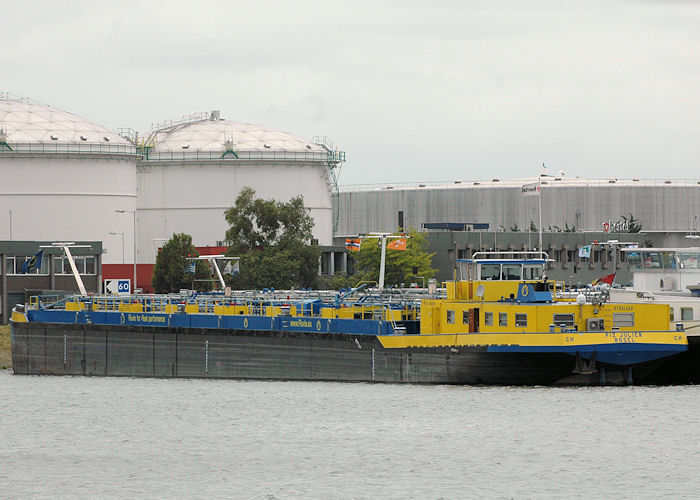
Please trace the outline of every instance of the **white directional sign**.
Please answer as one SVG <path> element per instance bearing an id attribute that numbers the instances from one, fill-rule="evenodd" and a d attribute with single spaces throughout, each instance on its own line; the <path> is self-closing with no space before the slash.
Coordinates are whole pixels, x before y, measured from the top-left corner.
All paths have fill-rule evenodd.
<path id="1" fill-rule="evenodd" d="M 105 293 L 109 294 L 118 295 L 127 295 L 131 294 L 131 279 L 104 279 L 104 287 Z"/>

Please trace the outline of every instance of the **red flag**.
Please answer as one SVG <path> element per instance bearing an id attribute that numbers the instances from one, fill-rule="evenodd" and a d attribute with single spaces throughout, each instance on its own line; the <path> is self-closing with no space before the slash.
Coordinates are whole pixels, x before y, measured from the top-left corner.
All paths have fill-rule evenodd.
<path id="1" fill-rule="evenodd" d="M 406 238 L 398 238 L 391 241 L 387 244 L 387 248 L 393 250 L 406 250 L 407 241 Z"/>
<path id="2" fill-rule="evenodd" d="M 595 285 L 602 283 L 605 283 L 609 285 L 612 285 L 614 281 L 615 275 L 617 273 L 613 273 L 611 274 L 610 274 L 594 280 L 591 284 Z"/>
<path id="3" fill-rule="evenodd" d="M 346 239 L 345 242 L 345 246 L 348 251 L 353 251 L 358 252 L 360 251 L 361 243 L 361 239 L 357 238 L 352 238 L 354 239 Z"/>

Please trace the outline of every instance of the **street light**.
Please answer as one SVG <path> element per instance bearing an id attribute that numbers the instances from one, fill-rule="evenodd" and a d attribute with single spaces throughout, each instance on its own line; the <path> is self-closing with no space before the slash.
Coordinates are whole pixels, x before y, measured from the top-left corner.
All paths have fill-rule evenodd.
<path id="1" fill-rule="evenodd" d="M 122 247 L 122 262 L 123 264 L 125 263 L 125 259 L 124 240 L 124 232 L 111 232 L 108 234 L 113 235 L 121 235 Z"/>
<path id="2" fill-rule="evenodd" d="M 116 209 L 115 212 L 120 213 L 131 213 L 133 216 L 133 227 L 134 251 L 134 265 L 133 278 L 132 293 L 134 293 L 137 288 L 137 246 L 136 223 L 136 214 L 135 210 Z"/>

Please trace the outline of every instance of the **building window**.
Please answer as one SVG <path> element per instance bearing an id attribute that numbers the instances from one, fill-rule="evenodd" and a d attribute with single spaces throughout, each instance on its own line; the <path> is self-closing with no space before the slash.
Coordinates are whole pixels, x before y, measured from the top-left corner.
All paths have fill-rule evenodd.
<path id="1" fill-rule="evenodd" d="M 693 320 L 693 309 L 689 307 L 681 307 L 681 320 L 684 321 L 688 321 Z"/>
<path id="2" fill-rule="evenodd" d="M 6 274 L 11 275 L 22 275 L 21 270 L 24 263 L 32 258 L 33 254 L 29 256 L 7 256 L 5 270 Z M 42 259 L 42 263 L 41 268 L 37 268 L 24 274 L 33 275 L 45 275 L 49 274 L 48 263 L 49 258 L 45 255 Z"/>
<path id="3" fill-rule="evenodd" d="M 613 313 L 613 328 L 628 327 L 634 327 L 634 313 Z"/>
<path id="4" fill-rule="evenodd" d="M 527 327 L 527 314 L 525 314 L 519 313 L 521 314 L 516 313 L 515 316 L 515 326 L 518 327 Z"/>
<path id="5" fill-rule="evenodd" d="M 553 324 L 557 326 L 574 327 L 574 314 L 553 314 Z"/>
<path id="6" fill-rule="evenodd" d="M 484 325 L 489 326 L 493 326 L 493 313 L 491 312 L 485 312 L 484 315 Z"/>
<path id="7" fill-rule="evenodd" d="M 92 275 L 96 274 L 95 256 L 75 256 L 73 257 L 78 273 L 82 275 Z M 54 273 L 58 275 L 73 275 L 71 267 L 68 259 L 64 257 L 54 257 Z"/>
<path id="8" fill-rule="evenodd" d="M 453 310 L 447 310 L 447 324 L 454 324 L 455 322 L 455 311 Z"/>
<path id="9" fill-rule="evenodd" d="M 508 322 L 507 321 L 507 313 L 499 313 L 499 326 L 503 326 L 501 327 L 507 326 Z"/>

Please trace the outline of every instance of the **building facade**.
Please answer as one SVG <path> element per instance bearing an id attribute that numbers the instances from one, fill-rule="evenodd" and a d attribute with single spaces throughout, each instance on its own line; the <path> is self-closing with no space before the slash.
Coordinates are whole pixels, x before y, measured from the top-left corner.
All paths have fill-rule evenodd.
<path id="1" fill-rule="evenodd" d="M 0 314 L 0 322 L 4 324 L 8 322 L 12 308 L 18 303 L 22 304 L 32 295 L 41 295 L 53 297 L 58 300 L 67 294 L 77 293 L 79 289 L 67 259 L 60 247 L 52 247 L 51 241 L 0 241 L 0 295 L 1 299 Z M 87 292 L 101 292 L 102 274 L 102 258 L 103 250 L 102 243 L 98 241 L 74 242 L 76 246 L 70 251 Z M 41 266 L 24 273 L 22 269 L 22 265 L 43 249 Z"/>

